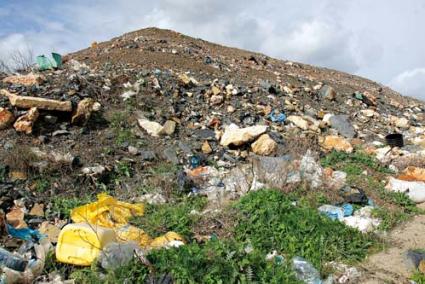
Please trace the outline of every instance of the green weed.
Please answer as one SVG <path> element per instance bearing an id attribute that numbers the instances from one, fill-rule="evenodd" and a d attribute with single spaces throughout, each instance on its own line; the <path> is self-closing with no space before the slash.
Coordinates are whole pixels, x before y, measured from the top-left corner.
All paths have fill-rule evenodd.
<path id="1" fill-rule="evenodd" d="M 311 261 L 316 267 L 321 268 L 324 263 L 331 260 L 342 261 L 359 261 L 363 259 L 374 243 L 372 236 L 363 234 L 356 230 L 348 227 L 339 222 L 330 220 L 318 213 L 317 209 L 301 205 L 294 206 L 288 198 L 280 192 L 268 190 L 262 190 L 248 195 L 242 198 L 236 207 L 240 211 L 241 217 L 235 231 L 237 240 L 244 243 L 251 242 L 254 247 L 265 253 L 275 250 L 290 256 L 301 256 Z"/>
<path id="2" fill-rule="evenodd" d="M 196 197 L 194 198 L 187 198 L 175 204 L 149 205 L 147 203 L 144 216 L 136 217 L 131 220 L 131 223 L 145 230 L 150 236 L 155 237 L 162 235 L 169 231 L 174 231 L 184 236 L 188 239 L 192 236 L 192 226 L 200 219 L 199 215 L 194 214 L 190 214 L 193 209 L 199 211 L 203 209 L 206 204 L 207 200 L 201 197 Z"/>
<path id="3" fill-rule="evenodd" d="M 55 214 L 59 214 L 62 218 L 67 219 L 71 218 L 70 217 L 70 213 L 73 208 L 86 204 L 92 201 L 90 197 L 89 196 L 75 197 L 64 197 L 56 196 L 52 198 L 51 207 L 51 213 Z"/>
<path id="4" fill-rule="evenodd" d="M 377 171 L 377 172 L 390 174 L 394 172 L 389 169 L 380 165 L 378 161 L 373 157 L 361 151 L 357 151 L 353 153 L 349 153 L 333 151 L 320 160 L 323 167 L 328 167 L 337 168 L 345 171 L 349 174 L 353 174 L 358 175 L 362 172 L 364 167 Z"/>

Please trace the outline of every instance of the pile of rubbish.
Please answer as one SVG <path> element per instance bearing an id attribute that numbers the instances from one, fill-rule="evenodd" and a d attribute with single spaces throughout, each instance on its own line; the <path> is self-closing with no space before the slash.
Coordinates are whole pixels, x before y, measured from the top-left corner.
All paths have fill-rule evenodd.
<path id="1" fill-rule="evenodd" d="M 98 261 L 101 266 L 106 269 L 114 269 L 128 264 L 135 256 L 148 266 L 150 264 L 144 256 L 148 251 L 153 249 L 177 247 L 184 245 L 184 240 L 180 235 L 174 232 L 169 232 L 162 236 L 153 239 L 141 229 L 129 224 L 130 217 L 142 216 L 144 212 L 144 204 L 132 204 L 119 201 L 106 194 L 98 194 L 98 201 L 75 208 L 71 211 L 71 223 L 61 222 L 57 224 L 52 224 L 47 221 L 42 222 L 38 229 L 31 229 L 24 221 L 25 214 L 23 208 L 17 206 L 4 216 L 4 212 L 0 221 L 2 225 L 1 232 L 13 240 L 20 240 L 25 241 L 14 254 L 3 248 L 0 248 L 0 262 L 3 272 L 0 283 L 29 283 L 36 279 L 43 271 L 47 255 L 52 252 L 54 247 L 56 260 L 60 262 L 80 266 L 90 266 L 94 261 Z M 41 205 L 36 204 L 29 213 L 30 216 L 36 214 L 40 218 L 44 218 L 44 213 Z"/>
<path id="2" fill-rule="evenodd" d="M 34 280 L 39 274 L 47 253 L 55 246 L 57 261 L 82 266 L 91 265 L 96 258 L 104 268 L 116 267 L 115 261 L 121 264 L 136 256 L 145 263 L 144 253 L 151 249 L 180 246 L 185 242 L 180 235 L 170 232 L 158 238 L 151 238 L 143 229 L 128 225 L 129 218 L 144 215 L 144 205 L 123 202 L 101 193 L 97 201 L 71 210 L 71 224 L 61 216 L 47 217 L 44 211 L 49 209 L 49 200 L 57 196 L 80 196 L 108 191 L 121 200 L 141 200 L 145 203 L 166 203 L 173 194 L 207 196 L 209 203 L 217 208 L 252 191 L 273 188 L 285 191 L 302 184 L 310 191 L 325 190 L 336 194 L 339 198 L 317 209 L 324 215 L 366 233 L 376 231 L 381 221 L 373 216 L 372 211 L 378 207 L 362 188 L 349 185 L 346 172 L 320 166 L 319 158 L 333 152 L 349 154 L 361 151 L 377 159 L 380 165 L 393 171 L 384 178 L 387 192 L 403 192 L 415 203 L 425 203 L 425 106 L 423 102 L 403 97 L 391 90 L 368 80 L 346 74 L 287 61 L 279 61 L 266 56 L 217 46 L 172 32 L 152 28 L 120 36 L 104 43 L 96 43 L 84 50 L 63 56 L 52 52 L 52 59 L 42 56 L 36 58 L 37 66 L 28 72 L 0 76 L 0 193 L 0 207 L 4 211 L 2 235 L 24 240 L 22 247 L 4 245 L 1 253 L 9 271 L 3 275 L 9 283 Z M 316 274 L 311 283 L 320 283 Z M 302 263 L 303 259 L 294 259 L 293 263 Z M 48 176 L 46 184 L 39 181 Z M 117 256 L 117 251 L 124 251 L 123 255 Z"/>

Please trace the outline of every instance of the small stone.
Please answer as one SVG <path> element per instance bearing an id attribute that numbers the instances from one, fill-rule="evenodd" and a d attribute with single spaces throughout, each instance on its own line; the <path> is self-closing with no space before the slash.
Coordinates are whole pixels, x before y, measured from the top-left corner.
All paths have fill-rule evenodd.
<path id="1" fill-rule="evenodd" d="M 44 121 L 51 124 L 55 124 L 57 122 L 58 118 L 55 116 L 50 115 L 46 115 L 44 118 Z"/>
<path id="2" fill-rule="evenodd" d="M 44 217 L 44 206 L 43 204 L 35 203 L 31 210 L 30 209 L 29 215 L 37 216 L 42 217 Z"/>
<path id="3" fill-rule="evenodd" d="M 308 130 L 317 131 L 319 130 L 320 122 L 308 116 L 302 116 L 304 117 L 298 116 L 289 116 L 287 119 L 287 121 L 292 122 L 294 125 L 303 130 Z"/>
<path id="4" fill-rule="evenodd" d="M 354 138 L 356 134 L 356 132 L 349 120 L 349 117 L 346 115 L 335 115 L 329 118 L 329 120 L 332 128 L 336 129 L 341 135 L 347 138 Z"/>
<path id="5" fill-rule="evenodd" d="M 190 87 L 199 85 L 199 84 L 194 78 L 190 77 L 189 76 L 185 74 L 181 74 L 180 76 L 179 74 L 179 78 L 181 82 L 184 86 Z"/>
<path id="6" fill-rule="evenodd" d="M 175 131 L 176 127 L 176 122 L 172 120 L 167 120 L 163 126 L 163 128 L 160 134 L 172 135 Z"/>
<path id="7" fill-rule="evenodd" d="M 138 121 L 139 126 L 145 130 L 146 132 L 152 136 L 157 137 L 161 134 L 163 130 L 163 126 L 160 124 L 156 122 L 150 121 L 145 118 L 139 118 Z"/>
<path id="8" fill-rule="evenodd" d="M 264 156 L 268 156 L 272 154 L 276 151 L 278 145 L 277 144 L 268 134 L 262 134 L 251 146 L 252 150 L 255 154 Z"/>
<path id="9" fill-rule="evenodd" d="M 224 100 L 224 97 L 221 95 L 213 95 L 210 99 L 210 104 L 213 105 L 217 105 L 221 104 Z"/>
<path id="10" fill-rule="evenodd" d="M 23 209 L 19 207 L 15 206 L 6 214 L 6 218 L 7 222 L 15 228 L 18 229 L 27 227 L 27 225 L 24 220 L 24 216 L 25 214 Z"/>
<path id="11" fill-rule="evenodd" d="M 37 108 L 43 110 L 70 112 L 72 111 L 72 105 L 71 101 L 63 101 L 41 98 L 37 97 L 25 96 L 19 96 L 11 93 L 6 90 L 2 89 L 1 93 L 8 96 L 10 103 L 14 106 L 26 109 Z"/>
<path id="12" fill-rule="evenodd" d="M 220 94 L 221 92 L 221 91 L 217 86 L 213 86 L 211 90 L 213 95 L 216 96 Z"/>
<path id="13" fill-rule="evenodd" d="M 39 113 L 37 108 L 31 108 L 26 114 L 18 118 L 14 124 L 14 128 L 19 132 L 23 132 L 27 134 L 31 134 L 33 129 L 34 124 L 38 118 L 39 117 Z"/>
<path id="14" fill-rule="evenodd" d="M 232 124 L 226 127 L 224 134 L 221 138 L 220 144 L 223 146 L 230 146 L 228 145 L 240 146 L 244 144 L 253 140 L 262 134 L 266 132 L 268 127 L 264 125 L 253 126 L 245 128 L 239 128 L 236 124 Z"/>
<path id="15" fill-rule="evenodd" d="M 3 130 L 11 126 L 15 119 L 13 113 L 8 110 L 4 108 L 0 108 L 0 130 Z"/>
<path id="16" fill-rule="evenodd" d="M 147 150 L 145 151 L 141 151 L 140 154 L 142 160 L 147 161 L 152 161 L 156 159 L 156 155 L 155 152 Z"/>
<path id="17" fill-rule="evenodd" d="M 213 150 L 212 149 L 209 143 L 207 142 L 209 141 L 204 141 L 204 143 L 202 145 L 201 149 L 204 154 L 208 154 L 212 153 Z"/>
<path id="18" fill-rule="evenodd" d="M 349 153 L 353 152 L 353 148 L 349 141 L 339 136 L 326 136 L 323 141 L 322 146 L 325 149 L 331 151 L 331 150 L 342 151 Z"/>
<path id="19" fill-rule="evenodd" d="M 332 101 L 336 99 L 337 95 L 336 91 L 331 87 L 327 85 L 325 85 L 320 89 L 319 93 L 322 97 Z"/>
<path id="20" fill-rule="evenodd" d="M 99 111 L 101 107 L 99 103 L 95 102 L 92 98 L 85 98 L 78 103 L 77 108 L 72 117 L 71 122 L 73 124 L 83 124 L 87 122 L 91 116 L 92 112 L 97 111 Z"/>
<path id="21" fill-rule="evenodd" d="M 128 151 L 131 155 L 135 156 L 138 155 L 139 151 L 138 148 L 137 148 L 133 146 L 128 146 Z"/>
<path id="22" fill-rule="evenodd" d="M 178 157 L 174 148 L 168 148 L 163 151 L 163 152 L 165 159 L 169 161 L 175 165 L 176 165 L 180 162 L 179 161 Z"/>
<path id="23" fill-rule="evenodd" d="M 26 75 L 22 75 L 10 76 L 3 79 L 3 82 L 7 83 L 23 85 L 23 86 L 27 86 L 38 85 L 38 84 L 43 82 L 43 80 L 42 76 L 33 74 L 34 73 L 30 73 Z"/>
<path id="24" fill-rule="evenodd" d="M 393 116 L 389 118 L 392 124 L 399 128 L 408 129 L 410 126 L 409 120 L 405 118 L 404 117 L 400 118 Z"/>
<path id="25" fill-rule="evenodd" d="M 50 222 L 46 221 L 42 223 L 39 230 L 41 234 L 47 235 L 47 237 L 51 243 L 57 243 L 58 239 L 61 229 L 58 227 L 49 223 Z"/>
<path id="26" fill-rule="evenodd" d="M 229 105 L 227 108 L 227 112 L 230 113 L 234 113 L 235 112 L 235 108 L 233 106 Z"/>

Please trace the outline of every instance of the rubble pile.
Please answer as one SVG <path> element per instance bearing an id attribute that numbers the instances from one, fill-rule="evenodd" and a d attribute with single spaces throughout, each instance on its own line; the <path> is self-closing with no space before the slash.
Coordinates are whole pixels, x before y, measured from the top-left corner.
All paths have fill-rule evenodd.
<path id="1" fill-rule="evenodd" d="M 15 229 L 31 228 L 47 234 L 50 242 L 57 242 L 60 231 L 66 223 L 45 213 L 43 207 L 49 207 L 49 197 L 69 191 L 78 196 L 85 192 L 93 196 L 106 188 L 149 203 L 148 196 L 138 196 L 134 189 L 152 175 L 138 174 L 161 163 L 171 164 L 179 169 L 171 179 L 183 194 L 205 194 L 211 203 L 221 204 L 225 200 L 236 199 L 251 191 L 267 188 L 285 189 L 288 185 L 306 182 L 311 189 L 326 188 L 339 191 L 346 187 L 346 173 L 322 167 L 317 158 L 333 151 L 352 153 L 360 150 L 376 157 L 382 164 L 395 172 L 388 182 L 388 191 L 406 192 L 416 203 L 425 202 L 425 170 L 419 166 L 415 168 L 404 160 L 425 159 L 425 106 L 422 102 L 401 96 L 388 88 L 359 77 L 288 61 L 281 61 L 259 54 L 224 47 L 193 39 L 171 31 L 147 29 L 128 34 L 63 57 L 63 65 L 58 69 L 34 70 L 26 74 L 7 76 L 0 83 L 0 145 L 3 158 L 23 146 L 28 146 L 27 152 L 15 154 L 10 164 L 0 163 L 0 190 L 5 193 L 0 200 L 0 208 L 4 209 L 6 222 Z M 361 208 L 347 215 L 342 206 L 322 207 L 320 211 L 364 232 L 374 231 L 381 222 L 371 215 L 372 206 L 367 198 L 359 203 Z M 66 175 L 48 185 L 49 191 L 37 193 L 39 175 L 51 169 L 64 167 Z M 403 134 L 404 147 L 388 146 L 385 137 L 394 133 Z M 110 180 L 121 172 L 130 179 L 124 184 Z M 299 154 L 293 151 L 307 140 L 314 144 Z M 163 204 L 167 199 L 160 190 L 151 196 L 158 196 Z M 123 164 L 134 170 L 132 175 Z M 88 231 L 82 224 L 78 230 Z M 107 231 L 103 236 L 111 242 Z M 21 178 L 12 179 L 13 173 Z M 354 204 L 349 198 L 345 203 Z"/>

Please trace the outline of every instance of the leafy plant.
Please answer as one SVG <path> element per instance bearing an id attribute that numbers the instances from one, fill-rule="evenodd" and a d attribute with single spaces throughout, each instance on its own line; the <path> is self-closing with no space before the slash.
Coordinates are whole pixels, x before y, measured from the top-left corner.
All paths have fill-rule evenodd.
<path id="1" fill-rule="evenodd" d="M 362 168 L 366 167 L 374 170 L 381 173 L 387 173 L 389 174 L 394 173 L 389 169 L 380 165 L 378 161 L 373 157 L 361 151 L 357 151 L 353 153 L 349 153 L 333 151 L 320 160 L 323 167 L 328 167 L 337 168 L 345 171 L 349 174 L 354 174 L 359 175 L 363 171 Z"/>
<path id="2" fill-rule="evenodd" d="M 70 213 L 73 208 L 86 204 L 92 201 L 90 197 L 88 196 L 84 196 L 84 195 L 80 197 L 68 197 L 56 196 L 52 199 L 51 204 L 51 213 L 55 214 L 59 214 L 61 217 L 66 219 L 70 218 Z"/>
<path id="3" fill-rule="evenodd" d="M 372 236 L 363 234 L 356 230 L 348 227 L 337 221 L 333 221 L 319 214 L 316 209 L 302 205 L 294 206 L 288 198 L 280 192 L 269 190 L 263 190 L 249 194 L 241 199 L 236 206 L 241 215 L 239 222 L 235 230 L 236 240 L 245 243 L 251 242 L 254 247 L 265 254 L 274 250 L 291 256 L 301 256 L 311 261 L 316 267 L 321 268 L 325 262 L 334 260 L 339 261 L 358 261 L 364 258 L 374 243 Z"/>
<path id="4" fill-rule="evenodd" d="M 199 218 L 199 215 L 191 214 L 191 210 L 201 210 L 206 204 L 206 199 L 201 197 L 195 197 L 193 198 L 187 198 L 175 204 L 150 205 L 146 205 L 145 214 L 140 217 L 136 217 L 131 220 L 131 223 L 141 228 L 153 237 L 159 236 L 169 231 L 174 231 L 184 236 L 189 239 L 192 234 L 192 227 Z"/>

